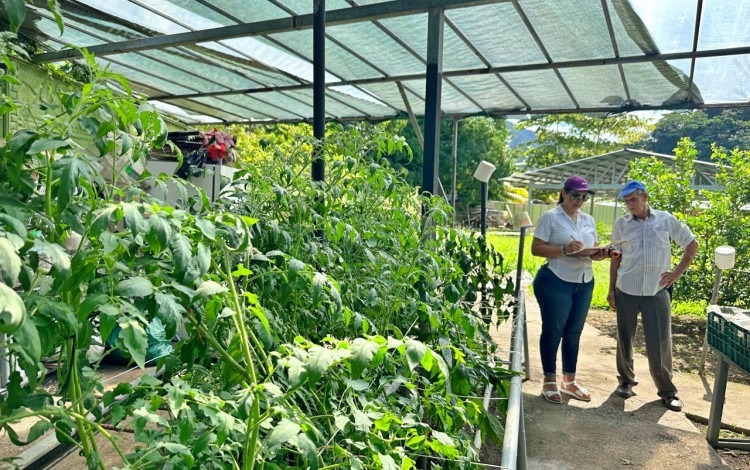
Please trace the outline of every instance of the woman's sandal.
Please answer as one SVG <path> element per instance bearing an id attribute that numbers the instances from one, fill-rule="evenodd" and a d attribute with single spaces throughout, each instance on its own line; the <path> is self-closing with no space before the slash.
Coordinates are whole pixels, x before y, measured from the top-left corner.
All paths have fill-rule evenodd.
<path id="1" fill-rule="evenodd" d="M 559 404 L 563 403 L 562 396 L 559 390 L 545 390 L 543 387 L 542 391 L 542 395 L 549 403 Z M 544 385 L 552 384 L 556 386 L 555 382 L 545 382 Z"/>
<path id="2" fill-rule="evenodd" d="M 563 380 L 561 383 L 562 385 L 560 392 L 569 396 L 575 399 L 587 402 L 591 402 L 591 396 L 588 390 L 578 385 L 576 381 L 567 382 Z M 574 386 L 576 390 L 572 391 L 568 390 L 568 386 Z"/>

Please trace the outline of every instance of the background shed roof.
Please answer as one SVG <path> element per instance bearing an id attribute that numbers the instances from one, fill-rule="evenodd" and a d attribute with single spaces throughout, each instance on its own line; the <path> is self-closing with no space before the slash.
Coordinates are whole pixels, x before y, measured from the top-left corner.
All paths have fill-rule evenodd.
<path id="1" fill-rule="evenodd" d="M 589 184 L 590 189 L 607 193 L 617 192 L 628 179 L 631 160 L 638 158 L 646 158 L 653 157 L 662 162 L 669 168 L 674 168 L 676 163 L 676 157 L 642 150 L 626 148 L 621 150 L 529 171 L 500 179 L 516 186 L 527 186 L 533 189 L 560 190 L 562 183 L 570 176 L 576 174 L 583 176 Z M 718 190 L 722 188 L 716 183 L 716 174 L 719 168 L 716 163 L 694 160 L 695 175 L 692 182 L 693 189 Z"/>

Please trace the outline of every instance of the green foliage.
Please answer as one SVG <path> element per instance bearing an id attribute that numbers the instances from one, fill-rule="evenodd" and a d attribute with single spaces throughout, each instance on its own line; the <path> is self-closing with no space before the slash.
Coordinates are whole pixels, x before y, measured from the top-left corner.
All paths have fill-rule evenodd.
<path id="1" fill-rule="evenodd" d="M 12 360 L 29 379 L 14 371 L 7 396 L 0 396 L 0 427 L 18 445 L 26 444 L 12 430 L 18 420 L 29 417 L 40 419 L 26 438 L 31 442 L 50 429 L 64 442 L 75 429 L 89 468 L 105 468 L 94 433 L 99 431 L 122 461 L 120 467 L 141 468 L 413 468 L 418 455 L 456 461 L 440 468 L 463 468 L 479 458 L 472 443 L 474 430 L 489 438 L 499 438 L 503 427 L 473 396 L 482 383 L 493 382 L 502 390 L 509 371 L 489 360 L 496 350 L 488 332 L 492 321 L 475 308 L 480 285 L 492 282 L 499 322 L 506 318 L 508 306 L 499 301 L 514 289 L 502 256 L 472 236 L 446 228 L 448 209 L 440 199 L 423 199 L 384 156 L 407 151 L 404 140 L 375 128 L 331 125 L 326 143 L 320 148 L 328 163 L 326 183 L 312 183 L 308 177 L 314 141 L 298 133 L 290 137 L 278 128 L 252 152 L 240 155 L 246 164 L 221 200 L 212 204 L 201 190 L 172 207 L 152 198 L 138 186 L 123 188 L 119 183 L 123 169 L 165 143 L 166 127 L 157 113 L 130 94 L 115 94 L 107 83 L 114 79 L 129 91 L 126 81 L 96 66 L 93 56 L 85 54 L 91 82 L 35 103 L 14 102 L 2 112 L 35 110 L 36 125 L 13 132 L 0 149 L 0 306 L 0 322 Z M 106 393 L 97 371 L 104 357 L 120 353 L 142 367 L 155 363 L 164 372 L 157 378 L 145 374 L 136 385 L 121 384 Z M 181 334 L 173 352 L 150 362 L 147 330 L 162 325 L 167 339 Z M 101 424 L 110 419 L 115 426 L 131 423 L 136 447 L 125 452 Z M 47 356 L 59 363 L 59 388 L 51 392 L 40 387 Z M 150 185 L 165 185 L 165 177 L 146 176 Z M 108 344 L 103 358 L 91 348 Z M 184 193 L 187 182 L 173 181 Z"/>
<path id="2" fill-rule="evenodd" d="M 667 167 L 664 162 L 653 157 L 633 160 L 630 164 L 629 178 L 642 181 L 647 184 L 649 199 L 656 209 L 668 211 L 684 221 L 694 212 L 693 202 L 696 198 L 696 193 L 692 188 L 692 182 L 694 175 L 694 161 L 697 155 L 694 143 L 687 139 L 681 139 L 675 151 L 676 159 L 674 167 Z"/>
<path id="3" fill-rule="evenodd" d="M 698 159 L 708 161 L 712 154 L 712 148 L 714 144 L 726 151 L 730 151 L 735 148 L 746 149 L 750 148 L 750 112 L 746 107 L 720 110 L 695 110 L 665 114 L 656 124 L 649 138 L 644 141 L 645 148 L 658 153 L 672 154 L 681 139 L 688 138 L 695 143 Z"/>
<path id="4" fill-rule="evenodd" d="M 675 298 L 683 302 L 692 301 L 701 304 L 710 300 L 715 272 L 712 255 L 718 245 L 731 245 L 737 250 L 737 269 L 725 272 L 721 292 L 720 303 L 729 305 L 746 306 L 750 304 L 750 295 L 744 273 L 748 268 L 746 255 L 750 250 L 748 243 L 750 239 L 750 214 L 743 208 L 750 199 L 750 194 L 746 182 L 750 176 L 750 160 L 746 151 L 735 150 L 729 153 L 715 147 L 712 159 L 720 165 L 716 182 L 724 188 L 720 191 L 702 191 L 697 195 L 689 184 L 694 175 L 693 161 L 696 156 L 695 144 L 684 138 L 676 148 L 677 166 L 674 170 L 655 164 L 649 159 L 631 163 L 631 176 L 642 178 L 649 188 L 650 203 L 657 209 L 667 208 L 690 227 L 699 242 L 699 251 L 689 268 L 675 287 Z M 675 248 L 675 257 L 682 251 Z M 703 201 L 700 205 L 695 203 L 696 199 Z"/>
<path id="5" fill-rule="evenodd" d="M 620 149 L 624 146 L 642 140 L 652 127 L 650 121 L 631 115 L 605 116 L 578 114 L 560 114 L 536 116 L 518 122 L 516 127 L 520 129 L 531 129 L 536 133 L 537 139 L 531 142 L 522 149 L 528 169 L 542 168 L 556 164 L 580 159 Z"/>
<path id="6" fill-rule="evenodd" d="M 508 146 L 510 135 L 504 120 L 485 117 L 471 117 L 458 121 L 456 182 L 457 202 L 469 206 L 478 204 L 480 196 L 478 186 L 473 174 L 480 161 L 485 160 L 495 165 L 497 169 L 488 187 L 489 199 L 498 199 L 503 193 L 503 186 L 497 179 L 508 176 L 512 173 L 516 156 Z M 403 136 L 414 155 L 403 150 L 389 152 L 384 155 L 396 170 L 404 169 L 408 171 L 407 181 L 414 186 L 422 186 L 423 152 L 413 128 L 408 120 L 394 120 L 380 125 L 387 132 Z M 440 123 L 439 175 L 445 192 L 450 193 L 451 187 L 453 127 L 452 121 L 444 120 Z"/>

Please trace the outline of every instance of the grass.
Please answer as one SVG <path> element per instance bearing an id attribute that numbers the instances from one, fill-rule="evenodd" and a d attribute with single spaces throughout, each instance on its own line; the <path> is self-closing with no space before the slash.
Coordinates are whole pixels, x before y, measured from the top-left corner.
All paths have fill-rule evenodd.
<path id="1" fill-rule="evenodd" d="M 507 269 L 512 270 L 517 269 L 519 242 L 520 238 L 518 234 L 502 232 L 492 232 L 487 234 L 487 240 L 495 249 L 504 255 Z M 602 261 L 594 261 L 593 265 L 595 284 L 594 292 L 591 305 L 593 308 L 610 310 L 607 300 L 609 285 L 609 274 L 610 262 L 606 259 Z M 544 258 L 533 256 L 530 250 L 532 235 L 527 234 L 524 244 L 523 268 L 534 276 L 538 270 L 545 262 Z M 705 316 L 705 304 L 696 302 L 687 302 L 673 301 L 673 315 Z"/>

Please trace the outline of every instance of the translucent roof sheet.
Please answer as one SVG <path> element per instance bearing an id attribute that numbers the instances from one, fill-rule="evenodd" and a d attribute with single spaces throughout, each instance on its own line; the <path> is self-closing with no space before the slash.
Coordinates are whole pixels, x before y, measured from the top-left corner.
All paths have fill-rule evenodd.
<path id="1" fill-rule="evenodd" d="M 493 115 L 570 112 L 601 112 L 750 105 L 750 1 L 646 0 L 326 0 L 326 115 L 330 120 L 385 119 L 412 110 L 415 115 L 424 115 L 430 8 L 443 13 L 441 112 L 446 116 Z M 307 0 L 69 0 L 58 2 L 67 26 L 62 37 L 47 9 L 32 7 L 22 31 L 51 50 L 34 58 L 38 61 L 56 61 L 75 56 L 66 50 L 69 44 L 88 47 L 100 61 L 131 80 L 134 88 L 187 123 L 293 121 L 312 120 L 313 35 L 311 16 L 314 2 Z"/>

